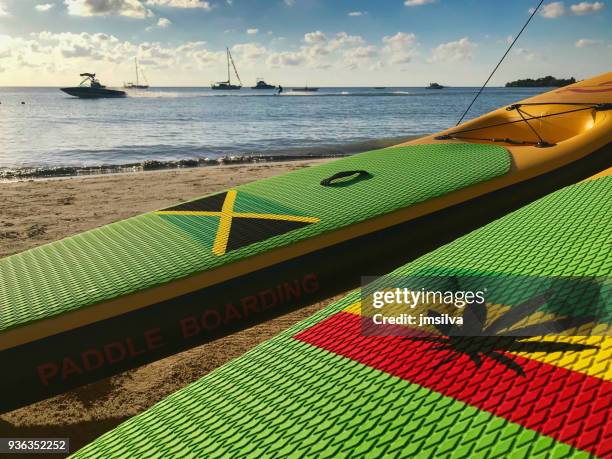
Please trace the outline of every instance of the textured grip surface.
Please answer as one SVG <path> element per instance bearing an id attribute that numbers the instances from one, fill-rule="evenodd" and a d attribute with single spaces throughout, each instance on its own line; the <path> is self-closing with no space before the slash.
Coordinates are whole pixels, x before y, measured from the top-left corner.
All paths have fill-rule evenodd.
<path id="1" fill-rule="evenodd" d="M 612 338 L 598 336 L 531 338 L 532 345 L 502 353 L 523 369 L 523 374 L 486 354 L 480 364 L 465 355 L 454 355 L 451 364 L 439 364 L 450 355 L 428 343 L 393 337 L 366 337 L 360 334 L 358 310 L 359 292 L 355 292 L 168 398 L 77 452 L 76 457 L 321 457 L 526 457 L 530 458 L 612 456 Z M 394 271 L 393 276 L 427 272 L 478 272 L 494 276 L 502 274 L 526 274 L 572 276 L 609 276 L 612 269 L 612 200 L 612 177 L 606 177 L 562 189 Z"/>

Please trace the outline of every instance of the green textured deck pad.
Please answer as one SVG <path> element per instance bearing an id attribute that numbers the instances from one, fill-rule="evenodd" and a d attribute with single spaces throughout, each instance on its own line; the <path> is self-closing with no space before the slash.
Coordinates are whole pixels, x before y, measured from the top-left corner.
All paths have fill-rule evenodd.
<path id="1" fill-rule="evenodd" d="M 165 212 L 144 214 L 0 260 L 0 330 L 6 330 L 190 276 L 226 264 L 419 203 L 504 174 L 510 169 L 510 154 L 499 146 L 471 144 L 404 146 L 378 150 L 240 186 L 230 192 L 182 204 Z M 337 172 L 363 168 L 373 175 L 370 179 L 354 182 L 347 186 L 323 187 L 319 182 Z M 235 225 L 224 240 L 217 235 L 221 219 L 219 213 L 228 194 L 236 192 L 233 209 Z M 257 219 L 262 213 L 268 217 Z"/>
<path id="2" fill-rule="evenodd" d="M 439 365 L 449 353 L 434 349 L 431 343 L 399 337 L 372 337 L 361 334 L 357 315 L 349 312 L 361 296 L 355 292 L 168 398 L 77 452 L 76 457 L 359 457 L 449 457 L 453 458 L 496 457 L 610 457 L 612 453 L 612 338 L 602 336 L 533 338 L 529 341 L 572 344 L 563 350 L 535 351 L 533 347 L 507 354 L 524 372 L 523 376 L 499 361 L 484 357 L 480 365 L 465 355 L 456 356 L 450 365 Z M 431 270 L 435 273 L 461 270 L 503 274 L 528 274 L 568 276 L 609 276 L 612 269 L 612 201 L 612 176 L 567 187 L 457 240 L 395 271 L 392 275 L 406 275 Z"/>

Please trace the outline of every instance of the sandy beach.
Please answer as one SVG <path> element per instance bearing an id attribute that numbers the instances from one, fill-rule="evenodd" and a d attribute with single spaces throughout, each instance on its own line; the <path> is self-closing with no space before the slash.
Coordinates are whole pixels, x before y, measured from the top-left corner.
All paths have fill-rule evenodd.
<path id="1" fill-rule="evenodd" d="M 52 241 L 135 215 L 232 186 L 308 166 L 328 160 L 314 160 L 237 166 L 224 166 L 86 177 L 2 183 L 3 191 L 0 201 L 0 258 Z M 229 336 L 167 358 L 0 416 L 0 437 L 57 437 L 70 438 L 72 452 L 129 418 L 143 411 L 169 394 L 198 379 L 217 367 L 239 356 L 257 344 L 272 337 L 296 322 L 309 316 L 342 295 L 313 304 Z"/>

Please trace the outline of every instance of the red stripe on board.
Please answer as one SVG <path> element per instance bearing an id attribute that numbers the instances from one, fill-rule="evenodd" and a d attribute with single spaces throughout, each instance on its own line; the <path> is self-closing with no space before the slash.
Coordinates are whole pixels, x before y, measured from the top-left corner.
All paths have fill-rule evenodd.
<path id="1" fill-rule="evenodd" d="M 351 359 L 479 408 L 565 443 L 603 457 L 612 457 L 612 383 L 581 373 L 511 354 L 504 353 L 523 368 L 524 377 L 486 356 L 481 355 L 482 363 L 479 367 L 467 355 L 445 350 L 436 350 L 438 343 L 416 341 L 396 336 L 374 337 L 361 335 L 361 316 L 341 312 L 296 335 L 296 339 Z M 436 369 L 440 363 L 452 355 L 453 359 L 448 363 Z M 389 326 L 390 333 L 402 327 Z"/>

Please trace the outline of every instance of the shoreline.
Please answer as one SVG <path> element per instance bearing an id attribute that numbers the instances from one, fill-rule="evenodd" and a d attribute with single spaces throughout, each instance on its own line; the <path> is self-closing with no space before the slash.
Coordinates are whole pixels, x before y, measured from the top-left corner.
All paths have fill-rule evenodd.
<path id="1" fill-rule="evenodd" d="M 333 159 L 339 158 L 371 150 L 385 148 L 421 137 L 414 135 L 379 139 L 374 139 L 337 145 L 326 145 L 310 147 L 287 149 L 281 152 L 272 151 L 262 154 L 228 155 L 213 158 L 209 157 L 197 157 L 181 159 L 163 160 L 154 159 L 128 163 L 87 166 L 38 166 L 0 167 L 0 183 L 4 183 L 25 180 L 41 180 L 68 177 L 104 176 L 117 174 L 136 173 L 167 170 L 181 170 L 238 165 L 250 165 Z"/>
<path id="2" fill-rule="evenodd" d="M 149 160 L 138 163 L 121 164 L 117 165 L 83 166 L 61 166 L 6 168 L 0 168 L 0 183 L 8 183 L 27 180 L 51 180 L 133 174 L 172 171 L 178 171 L 212 167 L 217 168 L 267 164 L 284 164 L 293 162 L 312 161 L 341 158 L 348 155 L 339 154 L 339 155 L 330 154 L 330 155 L 288 156 L 227 156 L 216 159 L 202 158 L 163 161 L 157 160 Z"/>
<path id="3" fill-rule="evenodd" d="M 120 170 L 116 171 L 99 173 L 95 172 L 78 175 L 65 175 L 36 177 L 5 179 L 0 178 L 0 184 L 12 184 L 16 183 L 73 180 L 84 180 L 111 177 L 140 176 L 141 175 L 146 176 L 150 174 L 180 173 L 213 168 L 212 170 L 231 170 L 243 167 L 256 167 L 260 166 L 267 167 L 296 165 L 301 168 L 303 164 L 314 165 L 320 163 L 342 158 L 345 156 L 326 156 L 324 157 L 313 157 L 305 159 L 296 159 L 272 161 L 250 162 L 224 163 L 211 166 L 192 166 L 171 167 L 156 169 Z"/>

